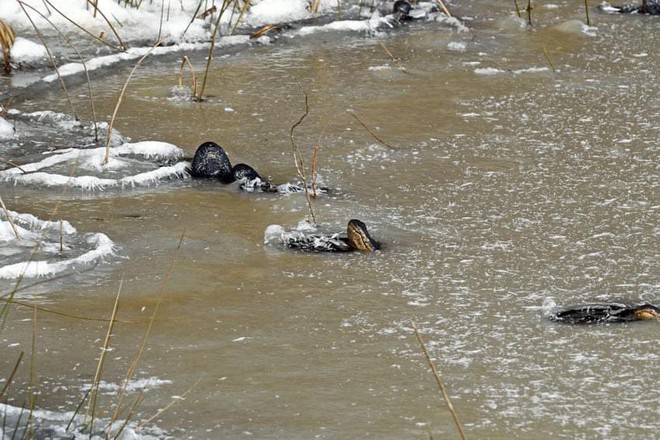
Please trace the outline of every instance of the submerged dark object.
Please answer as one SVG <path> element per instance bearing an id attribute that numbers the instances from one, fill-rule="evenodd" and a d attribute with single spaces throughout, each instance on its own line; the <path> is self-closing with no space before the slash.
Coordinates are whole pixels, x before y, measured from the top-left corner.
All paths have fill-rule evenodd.
<path id="1" fill-rule="evenodd" d="M 660 308 L 650 304 L 645 304 L 630 306 L 624 304 L 612 303 L 591 303 L 565 308 L 554 312 L 550 319 L 555 321 L 575 324 L 617 323 L 644 320 L 660 319 Z"/>
<path id="2" fill-rule="evenodd" d="M 257 171 L 248 164 L 240 163 L 232 166 L 227 154 L 221 146 L 214 142 L 205 142 L 198 147 L 192 160 L 189 170 L 191 177 L 201 179 L 215 179 L 224 184 L 238 183 L 240 188 L 247 192 L 266 192 L 287 194 L 301 192 L 305 190 L 304 186 L 288 183 L 277 185 L 271 183 L 261 177 Z M 317 194 L 329 192 L 328 188 L 323 186 L 316 186 L 309 189 Z"/>
<path id="3" fill-rule="evenodd" d="M 256 189 L 269 192 L 276 192 L 278 188 L 261 178 L 257 171 L 249 165 L 241 163 L 232 167 L 229 157 L 221 146 L 213 142 L 205 142 L 197 148 L 190 167 L 190 174 L 195 178 L 218 179 L 221 183 L 228 184 L 238 181 L 243 189 L 253 191 Z"/>
<path id="4" fill-rule="evenodd" d="M 398 0 L 394 2 L 392 10 L 392 16 L 396 22 L 400 22 L 421 19 L 427 17 L 427 11 L 421 8 L 416 7 L 408 0 Z"/>
<path id="5" fill-rule="evenodd" d="M 609 6 L 608 8 L 615 12 L 624 13 L 637 13 L 653 15 L 660 15 L 660 0 L 642 0 L 642 5 L 640 6 L 629 5 L 619 6 Z"/>
<path id="6" fill-rule="evenodd" d="M 407 0 L 396 0 L 393 5 L 393 13 L 397 19 L 401 20 L 409 18 L 409 14 L 413 7 L 411 3 Z"/>
<path id="7" fill-rule="evenodd" d="M 232 167 L 228 156 L 222 147 L 213 142 L 205 142 L 197 148 L 191 164 L 191 175 L 196 178 L 214 178 L 219 180 L 223 183 L 230 183 L 235 180 L 233 176 Z"/>
<path id="8" fill-rule="evenodd" d="M 357 250 L 363 252 L 372 252 L 381 248 L 381 244 L 374 240 L 369 233 L 367 227 L 364 222 L 356 219 L 352 219 L 348 222 L 346 238 L 337 234 L 327 235 L 319 234 L 305 234 L 298 231 L 290 233 L 283 233 L 281 239 L 286 247 L 309 251 L 340 252 L 348 252 Z"/>

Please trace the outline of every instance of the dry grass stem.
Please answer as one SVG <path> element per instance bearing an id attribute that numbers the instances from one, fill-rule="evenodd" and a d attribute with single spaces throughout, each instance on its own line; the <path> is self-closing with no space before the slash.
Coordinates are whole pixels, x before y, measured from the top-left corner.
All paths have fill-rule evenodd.
<path id="1" fill-rule="evenodd" d="M 232 29 L 232 34 L 234 34 L 238 25 L 239 25 L 248 9 L 251 5 L 251 0 L 245 0 L 240 8 L 239 13 L 239 15 Z"/>
<path id="2" fill-rule="evenodd" d="M 211 44 L 209 50 L 207 58 L 207 62 L 200 92 L 198 96 L 195 97 L 197 101 L 203 101 L 203 94 L 206 87 L 207 80 L 212 60 L 215 47 L 216 40 L 219 32 L 221 19 L 224 13 L 228 7 L 232 2 L 232 0 L 224 0 L 215 23 L 211 40 Z"/>
<path id="3" fill-rule="evenodd" d="M 1 206 L 10 225 L 16 237 L 16 238 L 20 240 L 21 238 L 17 229 L 9 212 L 1 196 L 0 197 L 0 206 Z"/>
<path id="4" fill-rule="evenodd" d="M 126 91 L 129 83 L 133 75 L 137 69 L 141 64 L 161 42 L 157 41 L 144 56 L 141 57 L 131 71 L 127 79 L 124 84 L 111 118 L 106 136 L 106 153 L 103 161 L 103 165 L 107 165 L 109 161 L 110 149 L 110 143 L 114 122 Z"/>
<path id="5" fill-rule="evenodd" d="M 375 139 L 380 143 L 388 148 L 392 149 L 396 149 L 390 145 L 383 140 L 370 129 L 354 112 L 349 112 L 363 128 Z"/>
<path id="6" fill-rule="evenodd" d="M 549 55 L 548 51 L 546 47 L 547 46 L 543 46 L 543 51 L 546 59 L 553 72 L 556 72 L 556 70 Z"/>
<path id="7" fill-rule="evenodd" d="M 85 74 L 89 92 L 91 105 L 92 115 L 94 126 L 95 137 L 95 141 L 98 142 L 98 128 L 96 111 L 91 80 L 87 66 L 82 56 L 75 46 L 67 36 L 60 31 L 59 27 L 52 23 L 49 18 L 44 15 L 39 11 L 31 6 L 27 5 L 28 7 L 38 14 L 55 29 L 55 30 L 67 43 L 76 53 L 82 64 Z"/>
<path id="8" fill-rule="evenodd" d="M 0 19 L 0 44 L 2 47 L 4 58 L 4 72 L 8 75 L 11 71 L 11 48 L 15 41 L 16 35 L 12 27 L 4 20 Z"/>
<path id="9" fill-rule="evenodd" d="M 24 351 L 21 351 L 12 371 L 10 374 L 7 378 L 5 383 L 3 387 L 0 391 L 0 398 L 3 398 L 2 397 L 9 387 L 13 381 L 13 379 L 18 369 L 24 355 Z"/>
<path id="10" fill-rule="evenodd" d="M 392 61 L 395 65 L 401 72 L 408 73 L 405 67 L 400 63 L 400 59 L 394 56 L 388 48 L 379 40 L 377 40 L 380 45 L 385 51 L 391 59 Z"/>
<path id="11" fill-rule="evenodd" d="M 121 38 L 117 32 L 115 28 L 110 21 L 100 9 L 96 9 L 98 10 L 98 12 L 105 21 L 107 23 L 118 42 L 119 46 L 121 50 L 125 50 L 128 48 L 127 47 L 123 42 Z M 89 4 L 90 2 L 91 4 L 92 0 L 87 0 Z"/>
<path id="12" fill-rule="evenodd" d="M 145 350 L 155 319 L 157 315 L 164 296 L 165 290 L 173 270 L 175 261 L 182 244 L 185 235 L 185 231 L 181 236 L 175 252 L 171 260 L 170 265 L 164 276 L 159 293 L 158 300 L 150 317 L 148 325 L 137 353 L 128 369 L 118 395 L 117 401 L 115 404 L 115 410 L 108 426 L 112 426 L 118 418 L 122 407 L 128 385 L 135 372 Z"/>
<path id="13" fill-rule="evenodd" d="M 445 14 L 449 17 L 453 16 L 451 14 L 445 5 L 443 1 L 444 0 L 436 0 L 436 1 L 439 5 Z"/>
<path id="14" fill-rule="evenodd" d="M 183 70 L 186 65 L 190 67 L 192 77 L 191 82 L 191 88 L 193 97 L 197 97 L 197 81 L 196 74 L 193 67 L 188 57 L 184 55 L 180 68 L 178 80 L 179 87 L 183 87 Z"/>
<path id="15" fill-rule="evenodd" d="M 47 53 L 49 59 L 56 73 L 65 94 L 66 99 L 69 104 L 71 108 L 72 113 L 77 121 L 78 119 L 75 109 L 71 100 L 65 83 L 62 77 L 56 62 L 45 39 L 43 35 L 39 30 L 29 14 L 28 13 L 25 7 L 32 7 L 26 4 L 21 0 L 17 0 L 19 5 L 26 16 L 30 22 Z"/>
<path id="16" fill-rule="evenodd" d="M 290 130 L 290 137 L 295 164 L 298 176 L 302 182 L 311 218 L 313 224 L 316 224 L 316 217 L 313 210 L 310 193 L 307 182 L 304 163 L 303 159 L 298 146 L 295 140 L 294 133 L 295 129 L 302 123 L 309 113 L 308 96 L 301 84 L 297 82 L 304 95 L 305 110 L 303 114 L 297 122 L 293 124 Z"/>
<path id="17" fill-rule="evenodd" d="M 585 11 L 586 17 L 586 23 L 589 27 L 591 25 L 590 20 L 588 2 L 588 0 L 584 0 Z"/>
<path id="18" fill-rule="evenodd" d="M 441 392 L 456 425 L 462 440 L 467 439 L 461 422 L 458 415 L 455 410 L 443 383 L 439 372 L 432 360 L 416 324 L 413 320 L 411 323 L 415 333 L 415 335 L 424 353 L 426 359 L 432 371 L 439 389 Z"/>
<path id="19" fill-rule="evenodd" d="M 27 172 L 23 169 L 17 164 L 11 161 L 1 158 L 0 157 L 0 162 L 5 163 L 11 166 L 16 168 L 25 174 Z"/>
<path id="20" fill-rule="evenodd" d="M 102 32 L 100 37 L 93 34 L 86 29 L 80 26 L 79 24 L 72 20 L 63 13 L 56 8 L 49 0 L 43 0 L 48 5 L 64 18 L 76 27 L 82 31 L 87 34 L 92 38 L 105 45 L 113 49 L 118 50 L 125 50 L 125 46 L 123 44 L 119 39 L 120 46 L 115 46 L 110 43 L 103 38 L 104 33 Z"/>
<path id="21" fill-rule="evenodd" d="M 99 359 L 94 379 L 92 383 L 92 389 L 85 416 L 85 424 L 89 416 L 90 419 L 89 426 L 90 437 L 93 433 L 93 429 L 98 395 L 102 372 L 106 356 L 109 350 L 110 342 L 115 321 L 116 314 L 118 309 L 119 300 L 123 283 L 123 278 L 122 278 L 119 285 L 106 335 Z"/>
<path id="22" fill-rule="evenodd" d="M 174 405 L 182 400 L 184 400 L 187 395 L 198 385 L 201 380 L 202 379 L 198 379 L 195 383 L 188 388 L 178 399 L 174 399 L 167 405 L 159 410 L 154 415 L 147 419 L 143 421 L 140 425 L 142 427 L 150 423 L 161 415 Z"/>

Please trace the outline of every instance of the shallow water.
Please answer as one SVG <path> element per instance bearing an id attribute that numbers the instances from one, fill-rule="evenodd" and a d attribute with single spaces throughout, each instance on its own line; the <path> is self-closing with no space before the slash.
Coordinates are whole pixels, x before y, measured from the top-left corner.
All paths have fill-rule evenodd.
<path id="1" fill-rule="evenodd" d="M 308 95 L 310 113 L 294 134 L 308 161 L 315 143 L 320 142 L 319 171 L 324 183 L 335 191 L 314 201 L 315 214 L 325 231 L 341 231 L 349 218 L 361 218 L 385 247 L 374 254 L 323 255 L 293 252 L 262 244 L 265 227 L 275 223 L 292 229 L 307 214 L 303 195 L 242 194 L 236 188 L 189 180 L 160 183 L 157 187 L 99 194 L 3 187 L 3 199 L 14 210 L 48 218 L 54 209 L 82 232 L 103 232 L 120 245 L 116 256 L 90 270 L 18 292 L 51 308 L 87 316 L 109 317 L 117 290 L 122 292 L 117 323 L 103 377 L 107 382 L 120 383 L 139 346 L 155 306 L 158 312 L 136 377 L 163 380 L 145 393 L 138 418 L 146 419 L 191 388 L 187 396 L 152 422 L 176 438 L 389 438 L 458 437 L 412 330 L 411 320 L 418 324 L 470 438 L 659 438 L 660 397 L 654 390 L 659 378 L 658 323 L 573 327 L 550 323 L 543 315 L 543 306 L 593 301 L 658 302 L 659 225 L 658 218 L 659 55 L 657 18 L 592 14 L 597 29 L 591 37 L 578 26 L 584 11 L 560 1 L 557 8 L 538 8 L 533 29 L 521 27 L 500 2 L 467 2 L 458 13 L 471 16 L 468 34 L 439 24 L 414 25 L 377 38 L 323 33 L 248 50 L 216 61 L 207 91 L 213 98 L 202 104 L 170 100 L 179 61 L 152 60 L 131 83 L 115 128 L 134 140 L 162 140 L 182 147 L 190 157 L 199 143 L 211 139 L 223 145 L 234 162 L 247 162 L 277 183 L 296 180 L 288 131 L 305 110 L 301 86 Z M 93 376 L 107 325 L 37 312 L 35 375 L 39 380 L 37 406 L 52 410 L 74 410 Z M 20 351 L 31 352 L 32 312 L 17 308 L 0 336 L 0 369 L 10 371 Z M 96 97 L 102 121 L 111 115 L 127 71 L 98 83 Z M 57 91 L 13 103 L 23 111 L 69 109 Z M 24 360 L 8 399 L 18 406 L 26 400 L 29 372 Z M 379 144 L 349 113 L 353 112 L 392 148 Z M 379 42 L 400 59 L 407 72 L 398 71 Z M 558 71 L 547 68 L 544 46 Z M 89 120 L 83 99 L 78 111 Z"/>

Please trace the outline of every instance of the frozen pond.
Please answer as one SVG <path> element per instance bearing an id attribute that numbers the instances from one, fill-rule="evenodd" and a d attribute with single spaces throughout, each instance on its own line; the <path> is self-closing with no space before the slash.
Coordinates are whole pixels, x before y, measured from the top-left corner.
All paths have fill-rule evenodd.
<path id="1" fill-rule="evenodd" d="M 147 186 L 113 186 L 100 190 L 51 188 L 2 180 L 0 194 L 9 209 L 45 220 L 66 220 L 82 237 L 100 232 L 114 243 L 112 255 L 44 283 L 42 277 L 23 280 L 15 299 L 78 316 L 109 318 L 119 289 L 118 318 L 104 367 L 98 417 L 111 418 L 116 393 L 157 310 L 142 359 L 132 380 L 147 386 L 135 420 L 147 420 L 173 401 L 177 403 L 145 425 L 174 438 L 344 439 L 459 438 L 410 323 L 417 322 L 470 439 L 660 438 L 658 322 L 578 327 L 551 323 L 543 313 L 550 307 L 596 301 L 660 303 L 659 241 L 660 36 L 657 17 L 609 15 L 590 9 L 593 27 L 585 28 L 582 2 L 559 1 L 536 9 L 531 30 L 512 16 L 513 2 L 474 0 L 452 6 L 469 31 L 444 23 L 416 23 L 373 37 L 360 32 L 322 31 L 303 36 L 292 32 L 273 45 L 258 45 L 214 60 L 204 104 L 173 99 L 181 58 L 155 57 L 135 72 L 114 126 L 128 144 L 155 141 L 177 146 L 188 159 L 205 140 L 222 144 L 234 162 L 247 162 L 274 183 L 297 181 L 289 132 L 305 111 L 303 91 L 309 96 L 309 114 L 294 133 L 307 164 L 319 143 L 319 177 L 331 191 L 312 202 L 322 231 L 341 232 L 350 218 L 361 219 L 384 248 L 376 253 L 321 254 L 297 252 L 264 242 L 264 230 L 273 223 L 291 229 L 308 216 L 305 196 L 241 192 L 236 186 L 173 176 Z M 94 376 L 108 325 L 15 306 L 0 333 L 0 377 L 8 377 L 22 351 L 26 355 L 2 403 L 28 406 L 33 383 L 37 409 L 66 413 L 76 410 Z M 94 82 L 98 120 L 108 122 L 130 66 Z M 45 110 L 71 112 L 62 92 L 55 87 L 16 98 L 10 105 L 25 114 Z M 0 141 L 0 156 L 24 164 L 53 134 L 27 147 L 17 139 Z M 70 88 L 80 119 L 91 121 L 85 84 Z M 89 130 L 73 133 L 79 145 L 56 145 L 81 148 L 90 142 Z M 204 71 L 204 51 L 190 54 L 196 72 Z M 11 292 L 17 281 L 0 278 L 0 292 Z M 127 395 L 128 403 L 140 396 L 138 385 Z M 380 144 L 354 116 L 390 146 Z M 176 156 L 160 165 L 174 166 L 182 157 Z M 0 238 L 11 241 L 11 230 L 2 230 Z M 29 370 L 34 336 L 34 372 Z M 47 242 L 57 248 L 57 232 Z"/>

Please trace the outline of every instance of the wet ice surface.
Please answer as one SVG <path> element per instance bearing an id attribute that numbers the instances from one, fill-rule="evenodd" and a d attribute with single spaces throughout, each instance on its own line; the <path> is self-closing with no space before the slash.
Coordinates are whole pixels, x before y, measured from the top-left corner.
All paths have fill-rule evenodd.
<path id="1" fill-rule="evenodd" d="M 115 244 L 103 233 L 81 234 L 66 221 L 43 221 L 29 214 L 20 214 L 9 210 L 0 214 L 0 256 L 2 257 L 0 265 L 0 278 L 11 279 L 46 277 L 68 271 L 81 270 L 101 262 L 114 254 Z"/>
<path id="2" fill-rule="evenodd" d="M 330 187 L 341 184 L 346 194 L 317 204 L 323 224 L 338 225 L 356 215 L 376 230 L 387 248 L 373 255 L 310 255 L 262 250 L 263 231 L 270 223 L 294 224 L 304 216 L 304 199 L 217 191 L 206 182 L 180 191 L 187 194 L 156 197 L 166 206 L 152 222 L 173 228 L 166 215 L 195 213 L 180 263 L 186 268 L 173 281 L 172 302 L 153 341 L 154 352 L 146 364 L 185 389 L 191 370 L 205 380 L 203 390 L 181 405 L 183 417 L 174 417 L 202 438 L 346 438 L 357 437 L 402 438 L 426 434 L 426 423 L 439 437 L 455 435 L 410 329 L 411 318 L 418 323 L 471 438 L 654 438 L 660 416 L 660 399 L 651 386 L 660 378 L 656 322 L 580 328 L 549 322 L 544 315 L 548 304 L 567 305 L 589 301 L 658 302 L 658 108 L 658 50 L 644 43 L 652 30 L 645 21 L 621 22 L 619 17 L 598 17 L 596 36 L 586 34 L 574 25 L 529 34 L 523 27 L 510 35 L 482 24 L 466 42 L 454 34 L 445 39 L 463 41 L 461 52 L 434 43 L 443 32 L 419 30 L 387 41 L 389 47 L 407 55 L 407 68 L 428 75 L 422 79 L 399 73 L 384 56 L 347 73 L 337 67 L 370 54 L 364 45 L 350 48 L 346 57 L 325 53 L 339 73 L 316 89 L 331 88 L 329 95 L 361 97 L 366 101 L 356 112 L 378 122 L 380 135 L 395 143 L 395 150 L 378 144 L 354 125 L 349 133 L 345 124 L 331 136 L 322 166 Z M 286 105 L 262 111 L 263 100 L 255 107 L 262 120 L 257 123 L 245 117 L 251 108 L 235 98 L 240 127 L 234 131 L 229 123 L 213 135 L 231 139 L 269 130 L 268 112 L 288 112 Z M 125 250 L 142 260 L 122 267 L 144 279 L 170 261 L 152 251 L 153 264 L 136 249 L 164 234 L 153 231 Z M 253 149 L 243 152 L 244 157 L 291 173 L 289 156 L 279 159 L 272 145 L 244 142 Z M 540 49 L 519 46 L 527 38 L 557 42 L 549 48 L 560 73 L 539 67 L 543 61 Z M 301 75 L 295 50 L 266 60 L 278 63 L 279 74 L 293 72 L 312 82 L 319 74 Z M 273 77 L 265 74 L 272 97 L 282 91 Z M 347 107 L 345 102 L 331 109 L 339 121 Z M 475 69 L 492 67 L 498 75 L 480 75 Z M 261 97 L 265 91 L 244 86 L 246 93 Z M 427 54 L 417 60 L 408 49 Z M 450 107 L 450 116 L 440 113 L 438 107 Z"/>

